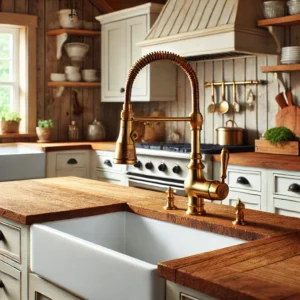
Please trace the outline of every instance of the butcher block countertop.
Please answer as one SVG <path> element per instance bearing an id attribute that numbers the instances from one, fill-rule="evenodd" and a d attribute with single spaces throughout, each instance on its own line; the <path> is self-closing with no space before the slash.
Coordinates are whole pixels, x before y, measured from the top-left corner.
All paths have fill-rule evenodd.
<path id="1" fill-rule="evenodd" d="M 165 203 L 165 194 L 156 192 L 134 189 L 91 180 L 72 177 L 65 177 L 20 181 L 0 182 L 0 215 L 20 223 L 29 225 L 33 223 L 66 219 L 120 211 L 128 211 L 144 216 L 243 239 L 250 241 L 244 244 L 210 252 L 160 263 L 157 271 L 161 277 L 194 289 L 220 299 L 300 299 L 300 219 L 245 209 L 245 216 L 248 226 L 232 226 L 232 221 L 235 217 L 234 208 L 217 204 L 206 203 L 207 216 L 189 216 L 185 214 L 186 204 L 186 198 L 176 196 L 175 202 L 180 209 L 175 211 L 166 211 L 162 208 Z"/>
<path id="2" fill-rule="evenodd" d="M 250 152 L 244 153 L 231 153 L 230 156 L 229 164 L 234 165 L 263 168 L 276 169 L 291 171 L 300 171 L 300 156 L 285 155 L 271 154 L 260 153 Z M 220 155 L 213 155 L 213 160 L 220 163 Z"/>
<path id="3" fill-rule="evenodd" d="M 113 151 L 115 150 L 115 142 L 63 142 L 59 143 L 16 143 L 19 145 L 24 145 L 30 147 L 36 147 L 46 152 L 55 151 L 77 150 L 81 149 L 92 150 Z M 4 145 L 6 144 L 1 144 Z"/>

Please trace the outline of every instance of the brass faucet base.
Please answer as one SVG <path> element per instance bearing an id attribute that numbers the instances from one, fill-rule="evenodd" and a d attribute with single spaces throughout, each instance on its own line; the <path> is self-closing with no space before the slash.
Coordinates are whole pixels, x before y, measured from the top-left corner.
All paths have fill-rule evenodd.
<path id="1" fill-rule="evenodd" d="M 186 213 L 186 214 L 191 215 L 198 215 L 196 216 L 202 215 L 206 215 L 206 212 L 204 208 L 204 200 L 203 198 L 193 197 L 188 197 L 188 207 Z"/>

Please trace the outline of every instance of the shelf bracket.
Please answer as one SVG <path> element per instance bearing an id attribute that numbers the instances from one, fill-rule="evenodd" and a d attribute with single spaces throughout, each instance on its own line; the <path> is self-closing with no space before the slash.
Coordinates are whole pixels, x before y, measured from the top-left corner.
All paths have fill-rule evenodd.
<path id="1" fill-rule="evenodd" d="M 281 49 L 284 44 L 284 28 L 277 26 L 268 26 L 268 29 L 270 33 L 274 39 L 277 47 L 277 53 L 279 54 L 281 53 Z"/>
<path id="2" fill-rule="evenodd" d="M 62 85 L 61 87 L 57 87 L 55 90 L 55 94 L 56 98 L 60 98 L 62 95 L 65 89 Z"/>
<path id="3" fill-rule="evenodd" d="M 57 55 L 57 59 L 59 60 L 61 58 L 62 54 L 62 47 L 64 43 L 65 43 L 68 38 L 68 34 L 67 33 L 63 33 L 56 36 Z"/>

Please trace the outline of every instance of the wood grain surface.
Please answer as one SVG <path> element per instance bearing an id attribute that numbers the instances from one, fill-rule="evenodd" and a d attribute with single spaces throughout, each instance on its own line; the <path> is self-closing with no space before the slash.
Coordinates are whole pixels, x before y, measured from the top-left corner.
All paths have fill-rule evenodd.
<path id="1" fill-rule="evenodd" d="M 250 152 L 246 153 L 231 153 L 229 163 L 231 165 L 237 165 L 253 167 L 272 169 L 277 169 L 291 171 L 300 171 L 300 156 L 283 155 L 269 154 L 261 153 Z M 220 162 L 220 155 L 213 155 L 213 161 Z"/>
<path id="2" fill-rule="evenodd" d="M 297 137 L 300 137 L 300 108 L 296 106 L 289 106 L 279 111 L 276 116 L 276 127 L 286 127 L 292 131 L 293 132 L 294 132 Z"/>
<path id="3" fill-rule="evenodd" d="M 221 299 L 300 299 L 300 275 L 299 271 L 300 261 L 298 256 L 300 252 L 300 219 L 283 216 L 246 209 L 245 216 L 248 226 L 232 226 L 232 221 L 235 217 L 234 207 L 211 203 L 206 203 L 207 216 L 189 216 L 185 214 L 187 198 L 176 196 L 175 202 L 179 209 L 175 211 L 165 211 L 163 207 L 166 195 L 162 193 L 135 189 L 86 179 L 72 177 L 54 178 L 6 182 L 0 183 L 0 215 L 23 224 L 27 224 L 88 216 L 119 211 L 128 211 L 144 216 L 181 225 L 248 240 L 248 243 L 219 250 L 160 263 L 158 267 L 158 274 L 164 278 Z"/>
<path id="4" fill-rule="evenodd" d="M 298 156 L 299 154 L 299 143 L 298 141 L 294 141 L 281 143 L 271 144 L 270 140 L 255 140 L 255 152 L 261 153 L 274 154 L 293 155 Z"/>
<path id="5" fill-rule="evenodd" d="M 24 145 L 28 147 L 32 147 L 39 148 L 43 151 L 47 152 L 56 151 L 64 151 L 71 150 L 84 149 L 91 150 L 89 149 L 95 150 L 110 151 L 114 151 L 115 149 L 115 142 L 64 142 L 60 143 L 16 143 L 19 145 Z M 2 144 L 3 146 L 8 145 L 16 145 L 14 144 Z"/>

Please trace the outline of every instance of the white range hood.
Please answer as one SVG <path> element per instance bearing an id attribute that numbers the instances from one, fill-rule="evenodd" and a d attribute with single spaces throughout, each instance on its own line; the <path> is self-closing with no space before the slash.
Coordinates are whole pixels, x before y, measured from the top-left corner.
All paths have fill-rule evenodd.
<path id="1" fill-rule="evenodd" d="M 257 21 L 263 18 L 263 9 L 261 0 L 168 0 L 164 8 L 144 41 L 138 44 L 142 49 L 143 55 L 153 51 L 170 51 L 189 58 L 200 59 L 255 54 L 276 54 L 276 43 L 267 29 L 261 29 L 257 27 Z"/>

